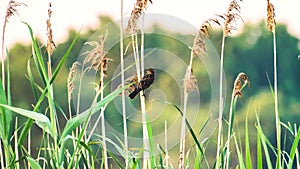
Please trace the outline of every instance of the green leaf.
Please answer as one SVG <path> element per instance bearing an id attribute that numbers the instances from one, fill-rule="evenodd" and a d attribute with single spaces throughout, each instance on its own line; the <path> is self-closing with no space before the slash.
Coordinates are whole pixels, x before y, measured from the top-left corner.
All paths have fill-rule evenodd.
<path id="1" fill-rule="evenodd" d="M 242 169 L 246 169 L 243 158 L 243 156 L 241 152 L 240 147 L 239 148 L 238 143 L 235 135 L 233 135 L 234 140 L 236 148 L 238 159 L 240 168 Z"/>
<path id="2" fill-rule="evenodd" d="M 252 169 L 252 162 L 251 158 L 250 145 L 249 139 L 248 124 L 248 118 L 246 118 L 245 123 L 245 147 L 246 163 L 247 169 Z"/>
<path id="3" fill-rule="evenodd" d="M 261 144 L 260 134 L 257 132 L 257 168 L 261 169 L 262 167 L 262 159 L 263 159 L 262 155 L 262 151 Z"/>
<path id="4" fill-rule="evenodd" d="M 31 168 L 34 169 L 42 169 L 40 165 L 32 158 L 30 157 L 26 157 L 29 163 Z"/>
<path id="5" fill-rule="evenodd" d="M 13 107 L 8 105 L 0 104 L 0 106 L 4 108 L 12 111 L 21 115 L 29 118 L 35 120 L 36 124 L 44 131 L 48 133 L 53 137 L 54 136 L 53 133 L 51 126 L 50 121 L 47 116 L 44 115 L 33 111 L 31 111 L 24 109 Z"/>
<path id="6" fill-rule="evenodd" d="M 257 131 L 259 136 L 261 140 L 262 146 L 263 144 L 263 149 L 265 153 L 265 157 L 267 162 L 268 169 L 272 169 L 273 168 L 272 165 L 270 155 L 268 149 L 267 144 L 269 144 L 269 142 L 262 130 L 258 116 L 256 116 L 257 120 Z"/>
<path id="7" fill-rule="evenodd" d="M 50 84 L 52 84 L 55 78 L 56 78 L 59 73 L 61 69 L 61 68 L 69 56 L 78 38 L 80 34 L 79 35 L 80 30 L 76 35 L 71 44 L 62 58 L 59 63 L 53 74 L 53 75 L 50 81 Z"/>
<path id="8" fill-rule="evenodd" d="M 74 45 L 77 40 L 79 36 L 79 33 L 78 33 L 72 42 L 72 43 L 64 55 L 58 66 L 54 72 L 52 77 L 50 81 L 50 84 L 52 84 L 56 78 L 58 73 L 61 68 L 63 64 L 66 60 L 74 46 Z M 24 140 L 28 134 L 29 131 L 33 122 L 30 118 L 26 123 L 26 124 L 22 130 L 19 139 L 18 144 L 21 145 L 21 144 Z M 47 93 L 48 89 L 46 87 L 37 102 L 33 111 L 38 111 L 39 108 Z M 31 27 L 26 23 L 25 24 L 27 25 L 31 35 L 32 41 L 36 42 L 34 41 L 32 30 Z M 39 70 L 39 67 L 38 68 Z"/>
<path id="9" fill-rule="evenodd" d="M 297 150 L 298 145 L 300 137 L 300 128 L 298 128 L 298 131 L 293 143 L 289 156 L 290 157 L 288 167 L 288 169 L 292 169 L 293 165 L 294 158 L 296 154 L 296 151 L 299 151 L 299 149 Z"/>
<path id="10" fill-rule="evenodd" d="M 124 168 L 121 163 L 120 163 L 118 159 L 113 153 L 108 150 L 107 152 L 109 156 L 114 160 L 112 161 L 116 161 L 115 162 L 118 166 L 120 169 L 124 169 Z"/>
<path id="11" fill-rule="evenodd" d="M 8 53 L 8 49 L 6 49 L 7 57 L 6 61 L 7 63 L 7 93 L 6 91 L 7 97 L 6 95 L 7 99 L 7 104 L 10 105 L 11 105 L 11 83 L 10 76 L 11 78 L 10 73 L 10 58 Z M 5 112 L 7 113 L 6 116 L 7 120 L 7 124 L 9 124 L 7 129 L 8 134 L 8 138 L 11 138 L 11 135 L 12 131 L 11 133 L 12 117 L 12 113 L 9 111 Z"/>
<path id="12" fill-rule="evenodd" d="M 12 118 L 11 120 L 11 115 L 8 115 L 8 114 L 7 110 L 2 107 L 1 106 L 0 113 L 0 138 L 7 140 L 8 140 L 8 136 L 9 128 Z M 2 81 L 0 78 L 0 104 L 7 104 L 5 91 L 3 90 Z"/>
<path id="13" fill-rule="evenodd" d="M 28 23 L 24 22 L 23 22 L 28 28 L 28 29 L 30 33 L 31 41 L 32 39 L 33 53 L 34 59 L 39 72 L 42 78 L 44 83 L 46 84 L 46 80 L 48 79 L 47 76 L 45 65 L 42 54 L 42 52 L 41 52 L 38 44 L 34 37 L 32 29 Z"/>
<path id="14" fill-rule="evenodd" d="M 104 106 L 110 102 L 119 95 L 119 93 L 127 87 L 126 85 L 126 87 L 116 90 L 108 95 L 102 100 L 99 102 L 94 106 L 88 109 L 82 113 L 75 117 L 67 121 L 66 125 L 65 126 L 61 135 L 61 140 L 62 140 L 69 134 L 77 127 L 86 121 L 88 116 L 93 114 L 98 111 Z"/>
<path id="15" fill-rule="evenodd" d="M 155 157 L 154 153 L 155 155 L 155 149 L 153 135 L 152 128 L 148 118 L 147 114 L 145 114 L 147 130 L 148 134 L 148 138 L 150 146 L 150 168 L 155 168 L 155 160 L 154 155 Z"/>

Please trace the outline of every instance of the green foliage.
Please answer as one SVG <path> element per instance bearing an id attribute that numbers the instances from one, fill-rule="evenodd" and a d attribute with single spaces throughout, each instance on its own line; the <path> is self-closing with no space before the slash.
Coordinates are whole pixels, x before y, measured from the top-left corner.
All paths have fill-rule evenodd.
<path id="1" fill-rule="evenodd" d="M 68 69 L 77 58 L 83 45 L 87 40 L 97 29 L 88 31 L 80 35 L 75 31 L 70 31 L 67 40 L 59 45 L 54 53 L 52 62 L 55 68 L 52 76 L 50 79 L 43 54 L 45 49 L 39 44 L 39 40 L 34 37 L 33 31 L 29 25 L 25 23 L 28 27 L 32 41 L 33 51 L 29 45 L 17 44 L 9 51 L 11 65 L 16 65 L 11 73 L 11 88 L 12 106 L 0 83 L 0 137 L 8 143 L 12 137 L 11 129 L 13 116 L 22 116 L 27 122 L 19 126 L 18 145 L 22 150 L 29 132 L 34 130 L 33 121 L 44 132 L 43 141 L 34 142 L 32 147 L 38 147 L 37 153 L 45 157 L 49 163 L 48 167 L 59 167 L 63 168 L 77 166 L 95 167 L 95 163 L 102 165 L 97 158 L 97 153 L 93 154 L 93 146 L 97 145 L 101 150 L 101 141 L 95 145 L 95 140 L 88 142 L 81 141 L 84 135 L 74 135 L 76 129 L 88 123 L 90 117 L 102 107 L 107 106 L 107 113 L 106 120 L 117 130 L 122 131 L 120 123 L 122 118 L 117 112 L 114 106 L 109 105 L 119 94 L 123 89 L 112 91 L 109 84 L 105 84 L 105 92 L 109 93 L 103 100 L 97 101 L 80 114 L 69 119 L 60 118 L 56 107 L 61 107 L 62 115 L 67 109 L 67 89 L 66 85 Z M 231 121 L 228 125 L 229 139 L 234 138 L 235 147 L 229 150 L 231 163 L 236 163 L 238 168 L 271 168 L 276 165 L 273 160 L 278 156 L 274 147 L 276 138 L 273 116 L 273 102 L 266 74 L 272 74 L 272 47 L 271 34 L 265 30 L 264 22 L 257 25 L 246 25 L 240 35 L 227 39 L 225 54 L 227 56 L 224 63 L 227 83 L 232 84 L 235 75 L 239 72 L 246 72 L 251 82 L 251 88 L 244 91 L 241 101 L 234 99 Z M 278 60 L 279 98 L 279 110 L 281 114 L 282 124 L 288 131 L 290 138 L 281 152 L 288 154 L 288 168 L 294 168 L 296 156 L 299 147 L 300 132 L 299 125 L 299 112 L 300 104 L 298 100 L 300 93 L 296 79 L 300 79 L 300 62 L 295 61 L 299 51 L 298 44 L 298 39 L 289 34 L 285 26 L 278 24 L 277 29 Z M 187 157 L 188 164 L 197 168 L 213 167 L 214 157 L 210 152 L 215 145 L 214 135 L 210 135 L 201 142 L 200 137 L 210 118 L 204 118 L 210 105 L 211 94 L 205 68 L 196 59 L 194 73 L 200 81 L 201 99 L 205 101 L 201 107 L 201 112 L 206 112 L 199 118 L 195 119 L 195 125 L 189 123 L 189 119 L 185 119 L 190 139 L 188 144 L 191 148 Z M 184 56 L 191 51 L 186 45 L 173 38 L 145 34 L 145 48 L 162 49 L 174 52 L 187 63 L 189 58 Z M 157 123 L 150 123 L 151 113 L 148 114 L 147 129 L 150 142 L 151 168 L 159 167 L 164 168 L 164 152 L 155 157 L 157 151 L 154 138 L 155 132 L 162 130 L 161 124 L 163 120 L 174 120 L 174 110 L 168 106 L 165 110 L 167 115 L 163 116 Z M 180 97 L 172 92 L 176 89 L 176 83 L 172 78 L 162 72 L 158 72 L 154 87 L 162 88 L 173 106 L 178 112 L 182 113 L 179 107 Z M 111 150 L 107 152 L 114 162 L 113 165 L 122 168 L 125 153 L 122 146 L 122 141 L 117 138 L 118 141 L 107 139 L 122 157 L 115 156 Z M 110 49 L 108 56 L 114 59 L 108 71 L 108 79 L 118 78 L 112 76 L 114 70 L 120 61 L 116 56 L 120 52 L 117 44 Z M 129 155 L 130 161 L 130 168 L 141 168 L 141 159 L 144 149 L 140 148 L 137 155 Z M 40 164 L 24 150 L 22 152 L 32 168 L 41 168 Z M 141 127 L 132 122 L 128 124 L 134 137 L 142 132 Z M 218 49 L 220 40 L 220 31 L 215 31 L 211 36 L 211 40 Z M 112 21 L 109 17 L 100 17 L 102 23 L 99 28 Z M 183 38 L 188 41 L 194 37 L 177 34 L 173 37 Z M 12 156 L 10 163 L 14 163 L 13 152 L 11 146 L 7 149 Z M 110 35 L 117 34 L 117 25 L 113 29 L 108 31 Z M 224 110 L 225 119 L 228 119 L 228 104 Z M 175 156 L 172 160 L 177 161 L 177 152 L 171 152 L 171 156 Z M 245 133 L 235 133 L 235 127 L 241 129 Z M 54 88 L 54 99 L 50 94 L 52 84 Z M 223 162 L 226 155 L 226 149 L 221 154 Z M 295 128 L 286 125 L 287 121 L 295 125 Z M 227 93 L 231 93 L 232 89 L 228 84 Z M 133 105 L 138 107 L 138 101 L 132 101 Z M 247 108 L 248 98 L 253 97 Z M 244 142 L 236 138 L 245 138 Z M 101 136 L 97 135 L 97 139 L 102 140 Z M 163 29 L 156 25 L 155 29 Z M 178 70 L 174 70 L 175 74 L 179 74 Z M 245 119 L 245 111 L 249 113 Z M 86 130 L 82 127 L 81 134 Z M 35 105 L 32 111 L 30 105 Z M 257 148 L 255 153 L 253 147 Z M 27 69 L 26 78 L 24 75 Z M 198 109 L 195 113 L 199 113 Z"/>
<path id="2" fill-rule="evenodd" d="M 42 168 L 34 159 L 30 157 L 26 157 L 29 163 L 31 168 L 34 169 L 42 169 Z"/>

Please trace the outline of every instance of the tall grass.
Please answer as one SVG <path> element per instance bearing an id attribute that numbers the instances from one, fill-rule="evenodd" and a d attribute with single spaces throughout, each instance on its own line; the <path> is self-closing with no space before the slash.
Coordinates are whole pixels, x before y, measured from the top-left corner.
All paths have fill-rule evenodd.
<path id="1" fill-rule="evenodd" d="M 131 36 L 131 40 L 136 69 L 136 73 L 137 77 L 139 83 L 144 75 L 144 38 L 143 27 L 139 29 L 138 25 L 140 17 L 142 17 L 142 26 L 144 21 L 143 19 L 145 7 L 146 9 L 148 2 L 148 0 L 137 0 L 131 13 L 126 30 L 126 32 L 130 34 Z M 144 148 L 143 157 L 143 168 L 147 168 L 151 163 L 149 162 L 150 148 L 149 138 L 147 126 L 146 103 L 145 97 L 143 93 L 144 92 L 140 92 L 140 101 L 142 118 L 143 138 L 143 150 Z M 140 38 L 141 43 L 139 49 L 138 36 L 138 30 L 140 30 L 141 34 Z"/>
<path id="2" fill-rule="evenodd" d="M 216 167 L 218 168 L 220 165 L 221 160 L 220 155 L 220 151 L 222 148 L 222 127 L 223 129 L 222 122 L 222 118 L 223 114 L 224 104 L 223 90 L 224 86 L 223 82 L 224 68 L 224 57 L 225 43 L 225 39 L 235 28 L 234 24 L 236 23 L 236 20 L 241 18 L 240 13 L 240 6 L 238 1 L 243 1 L 241 0 L 232 0 L 230 4 L 227 12 L 224 16 L 220 15 L 221 18 L 225 20 L 224 22 L 223 31 L 222 41 L 221 48 L 220 63 L 219 84 L 219 113 L 218 124 L 219 122 L 218 131 L 217 151 L 216 158 Z"/>
<path id="3" fill-rule="evenodd" d="M 267 0 L 267 25 L 269 29 L 272 33 L 273 37 L 273 58 L 274 72 L 274 98 L 275 106 L 274 106 L 276 122 L 276 128 L 277 148 L 277 153 L 276 168 L 280 168 L 282 167 L 281 162 L 281 132 L 280 117 L 278 109 L 278 98 L 277 71 L 277 62 L 276 43 L 276 33 L 275 24 L 276 26 L 275 18 L 274 7 L 270 0 Z"/>
<path id="4" fill-rule="evenodd" d="M 10 86 L 11 81 L 10 74 L 9 51 L 4 52 L 5 38 L 5 29 L 9 18 L 17 12 L 16 7 L 23 4 L 10 0 L 3 27 L 2 36 L 2 77 L 0 85 L 0 163 L 1 168 L 103 168 L 107 169 L 116 166 L 120 168 L 175 168 L 172 162 L 178 160 L 178 168 L 182 169 L 191 167 L 198 168 L 256 168 L 261 168 L 265 165 L 269 168 L 299 168 L 299 150 L 300 128 L 297 124 L 293 125 L 281 123 L 278 108 L 277 63 L 274 6 L 267 0 L 267 6 L 268 15 L 267 24 L 269 29 L 272 33 L 274 53 L 274 92 L 276 127 L 276 136 L 277 146 L 273 146 L 265 132 L 257 111 L 256 118 L 256 154 L 250 147 L 250 126 L 248 122 L 248 111 L 245 122 L 244 139 L 240 138 L 239 128 L 235 128 L 235 117 L 238 98 L 242 98 L 242 90 L 250 83 L 248 77 L 245 73 L 240 73 L 234 81 L 229 111 L 229 115 L 227 132 L 223 132 L 223 119 L 225 99 L 223 95 L 224 85 L 224 55 L 226 38 L 235 28 L 233 24 L 240 18 L 240 8 L 238 0 L 232 1 L 225 15 L 218 15 L 219 19 L 209 19 L 203 22 L 197 34 L 190 52 L 189 62 L 183 80 L 183 110 L 172 103 L 166 102 L 182 115 L 178 158 L 172 159 L 169 153 L 168 136 L 168 126 L 165 120 L 164 127 L 165 150 L 159 145 L 155 148 L 154 134 L 152 130 L 152 125 L 146 113 L 146 100 L 144 94 L 139 92 L 142 120 L 143 146 L 139 149 L 137 154 L 131 155 L 128 139 L 125 90 L 132 84 L 125 84 L 124 45 L 123 33 L 124 21 L 123 0 L 121 0 L 120 43 L 121 77 L 121 87 L 110 93 L 106 94 L 104 89 L 110 81 L 106 79 L 109 59 L 105 50 L 105 40 L 109 34 L 99 37 L 98 41 L 87 42 L 93 49 L 82 54 L 84 58 L 82 63 L 76 61 L 72 66 L 67 80 L 68 116 L 61 110 L 66 123 L 62 128 L 60 125 L 62 120 L 58 118 L 59 105 L 56 101 L 54 84 L 79 37 L 78 32 L 57 65 L 52 65 L 52 57 L 56 45 L 53 41 L 53 35 L 51 21 L 52 7 L 49 3 L 47 26 L 47 44 L 43 45 L 38 42 L 30 25 L 24 22 L 28 29 L 32 45 L 32 57 L 28 58 L 27 75 L 35 101 L 32 110 L 12 106 Z M 206 50 L 206 41 L 209 37 L 209 30 L 212 22 L 223 26 L 223 32 L 221 48 L 220 69 L 218 127 L 216 138 L 212 135 L 200 142 L 199 137 L 208 124 L 209 118 L 201 125 L 200 131 L 196 132 L 187 117 L 190 91 L 199 90 L 196 75 L 193 71 L 193 61 L 195 56 L 204 57 L 209 57 Z M 144 55 L 145 49 L 144 21 L 145 9 L 150 0 L 137 0 L 131 13 L 126 31 L 130 35 L 136 73 L 137 78 L 139 83 L 144 75 Z M 106 137 L 105 114 L 106 106 L 117 97 L 122 93 L 122 109 L 124 140 L 117 138 L 118 142 Z M 82 111 L 80 106 L 82 99 L 84 76 L 90 71 L 99 72 L 99 81 L 95 85 L 95 94 L 88 108 Z M 42 131 L 42 138 L 35 158 L 32 150 L 33 124 L 37 125 Z M 281 143 L 281 128 L 284 128 L 292 139 L 292 144 L 290 150 L 284 151 L 285 141 Z M 210 161 L 207 154 L 208 148 L 216 139 L 216 143 L 213 148 L 217 149 L 215 161 Z M 12 113 L 24 116 L 27 120 L 23 125 L 17 117 L 13 120 Z M 119 152 L 120 157 L 113 154 L 106 144 L 111 144 Z M 96 113 L 100 113 L 88 133 L 88 126 Z M 98 123 L 101 123 L 101 134 L 95 133 Z M 95 145 L 102 155 L 98 160 L 97 153 L 93 149 Z M 79 85 L 75 87 L 74 82 L 77 77 L 79 81 Z M 191 135 L 191 145 L 185 143 Z M 276 156 L 276 165 L 272 161 L 272 156 Z M 73 101 L 73 95 L 78 95 L 78 99 Z M 232 162 L 235 156 L 237 160 L 236 164 Z M 220 23 L 220 18 L 224 20 L 224 25 Z M 72 102 L 76 102 L 77 107 L 73 107 Z M 42 46 L 46 46 L 45 53 Z M 253 161 L 256 156 L 256 165 Z M 225 143 L 222 138 L 227 138 Z M 140 22 L 142 27 L 137 26 Z"/>
<path id="5" fill-rule="evenodd" d="M 124 2 L 125 1 L 121 0 L 121 9 L 120 30 L 120 51 L 121 77 L 121 87 L 124 88 L 125 79 L 124 70 L 125 72 L 124 63 L 124 51 L 123 36 L 124 18 L 124 14 L 123 10 Z M 128 140 L 127 123 L 126 108 L 125 95 L 125 91 L 122 91 L 122 111 L 123 121 L 124 139 L 125 158 L 125 167 L 126 169 L 129 168 L 128 145 Z"/>
<path id="6" fill-rule="evenodd" d="M 224 162 L 227 169 L 231 168 L 230 167 L 229 165 L 230 163 L 230 144 L 231 138 L 233 134 L 234 116 L 235 114 L 236 104 L 238 97 L 242 97 L 242 90 L 246 85 L 250 86 L 250 83 L 248 78 L 246 74 L 242 72 L 240 73 L 239 73 L 234 82 L 234 85 L 232 93 L 231 102 L 230 106 L 228 128 L 226 146 L 226 157 L 225 162 Z M 241 152 L 238 152 L 238 156 L 240 153 Z"/>

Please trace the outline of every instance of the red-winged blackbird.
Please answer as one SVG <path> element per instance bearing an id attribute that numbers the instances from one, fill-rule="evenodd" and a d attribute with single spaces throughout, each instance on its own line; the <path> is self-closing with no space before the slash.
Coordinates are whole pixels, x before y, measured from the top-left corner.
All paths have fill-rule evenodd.
<path id="1" fill-rule="evenodd" d="M 128 84 L 133 83 L 128 89 L 130 93 L 129 96 L 132 100 L 140 91 L 143 91 L 143 93 L 145 89 L 149 88 L 154 81 L 155 75 L 154 69 L 150 68 L 145 70 L 145 75 L 142 77 L 140 82 L 136 82 L 138 81 L 137 75 L 131 77 L 125 80 L 125 84 Z"/>

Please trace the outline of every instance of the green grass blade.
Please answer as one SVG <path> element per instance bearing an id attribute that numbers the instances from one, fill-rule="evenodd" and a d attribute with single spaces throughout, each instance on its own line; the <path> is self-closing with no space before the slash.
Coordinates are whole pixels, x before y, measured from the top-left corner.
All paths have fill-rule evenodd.
<path id="1" fill-rule="evenodd" d="M 201 169 L 201 161 L 202 155 L 198 148 L 196 146 L 196 155 L 194 165 L 194 169 Z"/>
<path id="2" fill-rule="evenodd" d="M 107 152 L 108 154 L 118 166 L 120 169 L 124 169 L 124 168 L 117 158 L 116 159 L 115 155 L 108 150 Z"/>
<path id="3" fill-rule="evenodd" d="M 89 115 L 91 112 L 91 115 L 98 111 L 104 106 L 110 102 L 119 95 L 119 93 L 126 88 L 125 86 L 123 90 L 122 88 L 114 91 L 105 97 L 104 99 L 99 102 L 93 107 L 88 109 L 82 113 L 75 117 L 67 121 L 67 122 L 62 132 L 61 136 L 61 140 L 64 140 L 66 136 L 70 134 L 73 130 L 84 122 L 86 121 L 86 119 Z"/>
<path id="4" fill-rule="evenodd" d="M 7 56 L 6 60 L 7 64 L 7 91 L 6 95 L 7 99 L 7 104 L 10 105 L 11 105 L 11 91 L 10 70 L 10 58 L 8 52 L 8 50 L 6 50 Z M 8 138 L 11 138 L 11 134 L 12 134 L 11 130 L 12 122 L 12 114 L 8 109 L 6 116 L 7 120 L 7 124 L 9 124 L 8 128 L 7 129 L 8 134 Z"/>
<path id="5" fill-rule="evenodd" d="M 12 118 L 10 114 L 9 116 L 8 113 L 6 109 L 2 107 L 0 109 L 0 137 L 5 140 L 8 141 L 9 137 L 8 138 L 9 128 Z M 0 78 L 0 104 L 7 104 L 6 95 L 2 85 L 2 81 Z"/>
<path id="6" fill-rule="evenodd" d="M 2 107 L 4 108 L 12 111 L 28 118 L 35 120 L 36 124 L 44 131 L 48 133 L 53 137 L 54 135 L 52 134 L 54 134 L 52 130 L 50 121 L 47 116 L 44 115 L 36 112 L 31 111 L 24 109 L 18 108 L 3 104 L 0 104 L 0 107 Z"/>
<path id="7" fill-rule="evenodd" d="M 268 143 L 267 139 L 262 130 L 258 116 L 256 116 L 257 120 L 257 131 L 261 140 L 261 144 L 262 143 L 265 154 L 266 161 L 267 163 L 268 169 L 273 169 L 269 153 L 267 145 L 267 141 Z"/>
<path id="8" fill-rule="evenodd" d="M 263 159 L 262 155 L 261 140 L 260 135 L 257 131 L 257 167 L 258 169 L 262 169 L 263 165 L 262 164 L 262 159 Z"/>
<path id="9" fill-rule="evenodd" d="M 186 120 L 186 124 L 192 136 L 192 137 L 200 151 L 203 156 L 204 156 L 204 152 L 200 143 L 198 140 L 196 135 L 195 134 L 195 133 L 192 128 L 187 119 L 184 120 Z M 172 105 L 176 108 L 181 115 L 182 117 L 183 115 L 183 114 L 179 107 L 171 103 L 170 104 Z"/>
<path id="10" fill-rule="evenodd" d="M 29 163 L 31 168 L 34 169 L 42 169 L 40 165 L 33 159 L 30 157 L 26 157 Z"/>
<path id="11" fill-rule="evenodd" d="M 146 116 L 146 122 L 148 134 L 148 138 L 150 146 L 149 155 L 150 153 L 150 168 L 155 168 L 156 164 L 155 166 L 155 149 L 153 135 L 152 128 L 147 115 Z"/>
<path id="12" fill-rule="evenodd" d="M 24 22 L 23 22 L 28 28 L 32 42 L 33 50 L 33 58 L 37 67 L 37 69 L 44 83 L 45 85 L 47 76 L 45 66 L 41 52 L 35 39 L 33 33 L 32 29 L 28 23 Z M 33 123 L 32 119 L 28 119 L 28 120 L 26 123 L 26 124 L 22 130 L 18 141 L 18 144 L 21 145 L 22 143 L 26 138 L 31 127 Z M 44 99 L 46 93 L 39 98 L 41 98 L 43 99 L 40 99 L 37 105 L 35 105 L 35 109 L 32 111 L 36 112 L 39 107 L 39 105 Z"/>
<path id="13" fill-rule="evenodd" d="M 138 169 L 140 165 L 139 162 L 143 153 L 144 149 L 144 147 L 141 147 L 139 152 L 137 158 L 133 158 L 133 166 L 132 164 L 131 169 L 136 169 L 138 166 Z"/>
<path id="14" fill-rule="evenodd" d="M 80 34 L 79 35 L 80 30 L 76 35 L 71 44 L 63 56 L 54 72 L 52 77 L 50 81 L 50 83 L 51 85 L 56 78 L 58 74 L 61 69 L 61 68 L 69 56 L 77 40 L 78 39 Z"/>
<path id="15" fill-rule="evenodd" d="M 45 83 L 46 80 L 47 82 L 47 75 L 44 61 L 38 44 L 34 37 L 32 28 L 31 28 L 29 24 L 25 22 L 23 22 L 28 28 L 32 42 L 34 52 L 33 50 L 33 54 L 35 60 L 36 59 L 37 63 L 36 61 L 37 67 L 38 68 L 40 75 L 41 73 L 41 76 Z"/>
<path id="16" fill-rule="evenodd" d="M 246 161 L 246 165 L 247 169 L 252 169 L 252 162 L 251 158 L 250 145 L 249 138 L 248 123 L 248 116 L 245 121 L 245 151 Z"/>
<path id="17" fill-rule="evenodd" d="M 27 68 L 28 78 L 30 83 L 31 89 L 33 93 L 34 99 L 35 97 L 36 103 L 38 100 L 38 93 L 36 87 L 35 89 L 35 84 L 33 75 L 30 64 L 30 58 L 27 62 Z"/>
<path id="18" fill-rule="evenodd" d="M 300 128 L 299 126 L 297 134 L 295 138 L 292 146 L 291 149 L 289 156 L 290 157 L 288 165 L 288 169 L 292 169 L 293 165 L 294 158 L 296 154 L 297 149 L 300 137 Z M 299 149 L 298 150 L 299 152 Z"/>
<path id="19" fill-rule="evenodd" d="M 63 58 L 60 62 L 57 68 L 56 68 L 50 81 L 50 84 L 52 84 L 56 78 L 63 64 L 66 60 L 74 46 L 75 43 L 79 36 L 79 33 L 78 33 L 72 42 L 72 43 L 68 49 L 67 50 L 63 57 Z M 21 145 L 24 140 L 25 140 L 32 125 L 33 122 L 30 118 L 26 123 L 26 124 L 22 130 L 19 139 L 18 144 Z M 39 108 L 45 97 L 48 90 L 47 91 L 47 87 L 42 93 L 37 102 L 35 106 L 33 111 L 37 112 Z M 33 39 L 34 40 L 32 31 L 31 27 L 28 24 L 24 23 L 28 26 L 31 36 Z"/>
<path id="20" fill-rule="evenodd" d="M 244 162 L 242 152 L 241 154 L 240 147 L 238 145 L 237 140 L 235 135 L 233 135 L 234 140 L 236 148 L 238 159 L 240 168 L 242 169 L 246 169 Z"/>

